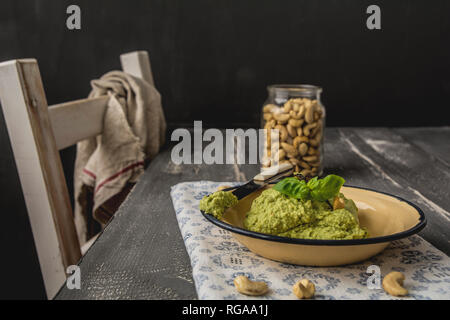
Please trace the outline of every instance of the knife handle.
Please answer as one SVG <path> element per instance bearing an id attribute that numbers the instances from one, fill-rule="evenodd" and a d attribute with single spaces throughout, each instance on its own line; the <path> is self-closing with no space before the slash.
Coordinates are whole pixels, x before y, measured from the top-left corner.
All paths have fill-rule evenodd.
<path id="1" fill-rule="evenodd" d="M 270 167 L 266 169 L 264 169 L 257 175 L 252 179 L 255 181 L 264 182 L 268 182 L 269 180 L 273 180 L 280 177 L 290 174 L 293 169 L 293 166 L 289 163 L 284 163 L 277 166 Z"/>

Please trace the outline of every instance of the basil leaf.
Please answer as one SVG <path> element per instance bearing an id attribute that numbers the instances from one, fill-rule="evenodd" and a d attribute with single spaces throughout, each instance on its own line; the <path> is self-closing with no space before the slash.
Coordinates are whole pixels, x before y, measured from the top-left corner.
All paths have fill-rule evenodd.
<path id="1" fill-rule="evenodd" d="M 299 180 L 294 177 L 290 177 L 282 180 L 276 184 L 273 188 L 281 193 L 293 198 L 299 199 L 306 200 L 310 198 L 310 190 L 307 186 L 305 180 Z"/>
<path id="2" fill-rule="evenodd" d="M 307 186 L 312 190 L 317 188 L 319 184 L 319 181 L 317 176 L 313 178 L 308 181 Z"/>
<path id="3" fill-rule="evenodd" d="M 302 181 L 304 182 L 299 189 L 298 193 L 297 195 L 298 199 L 307 200 L 311 199 L 311 192 L 310 188 L 307 187 L 306 182 Z"/>
<path id="4" fill-rule="evenodd" d="M 293 198 L 304 200 L 310 200 L 327 201 L 327 200 L 335 197 L 338 193 L 345 181 L 343 178 L 336 175 L 329 175 L 322 179 L 315 177 L 307 183 L 303 180 L 299 180 L 294 177 L 289 177 L 282 180 L 276 184 L 273 188 L 281 193 Z"/>
<path id="5" fill-rule="evenodd" d="M 328 199 L 333 198 L 338 194 L 340 189 L 345 181 L 342 177 L 335 175 L 329 175 L 324 178 L 317 181 L 319 182 L 315 185 L 311 192 L 313 199 L 321 201 L 325 201 Z"/>

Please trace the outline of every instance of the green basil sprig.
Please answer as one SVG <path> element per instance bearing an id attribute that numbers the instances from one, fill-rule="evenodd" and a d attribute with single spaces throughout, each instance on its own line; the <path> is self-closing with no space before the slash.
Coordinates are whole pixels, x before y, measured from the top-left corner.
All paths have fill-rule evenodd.
<path id="1" fill-rule="evenodd" d="M 315 177 L 307 182 L 303 180 L 300 180 L 294 177 L 289 177 L 282 180 L 276 184 L 273 188 L 281 193 L 293 198 L 304 200 L 309 200 L 328 201 L 326 200 L 336 197 L 345 181 L 342 177 L 335 175 L 329 175 L 321 179 Z"/>

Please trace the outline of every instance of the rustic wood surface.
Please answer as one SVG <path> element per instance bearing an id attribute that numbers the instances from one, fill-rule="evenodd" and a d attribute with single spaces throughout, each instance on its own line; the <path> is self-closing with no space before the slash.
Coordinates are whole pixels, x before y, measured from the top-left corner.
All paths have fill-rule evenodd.
<path id="1" fill-rule="evenodd" d="M 224 181 L 245 181 L 259 172 L 256 165 L 174 165 L 170 159 L 170 148 L 166 148 L 150 165 L 145 173 L 102 234 L 80 262 L 82 288 L 78 290 L 69 290 L 63 287 L 56 299 L 196 299 L 190 264 L 178 227 L 170 196 L 170 187 L 178 182 L 203 180 Z M 403 128 L 399 129 L 377 128 L 326 128 L 325 159 L 326 173 L 335 173 L 346 178 L 347 184 L 368 187 L 401 196 L 415 203 L 422 208 L 428 218 L 428 226 L 419 234 L 446 254 L 450 254 L 449 232 L 450 228 L 450 199 L 449 195 L 450 167 L 450 127 L 435 128 Z"/>

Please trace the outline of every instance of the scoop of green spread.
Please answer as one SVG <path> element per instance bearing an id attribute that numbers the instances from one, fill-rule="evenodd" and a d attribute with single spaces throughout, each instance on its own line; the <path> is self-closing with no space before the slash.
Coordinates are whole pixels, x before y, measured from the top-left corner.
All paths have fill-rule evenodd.
<path id="1" fill-rule="evenodd" d="M 244 227 L 249 230 L 264 233 L 275 235 L 291 229 L 301 224 L 312 222 L 313 218 L 312 202 L 308 201 L 304 203 L 284 195 L 272 188 L 264 191 L 253 202 L 250 211 L 248 212 L 244 221 Z"/>
<path id="2" fill-rule="evenodd" d="M 357 218 L 357 209 L 352 200 L 346 202 L 348 209 L 344 208 L 333 210 L 328 202 L 324 201 L 294 199 L 271 188 L 262 192 L 260 196 L 253 201 L 250 211 L 246 214 L 244 221 L 244 227 L 249 230 L 264 233 L 294 238 L 311 239 L 359 239 L 368 237 L 368 232 L 364 229 L 360 227 Z M 339 197 L 344 197 L 341 193 Z"/>
<path id="3" fill-rule="evenodd" d="M 217 191 L 210 195 L 202 198 L 199 205 L 200 210 L 204 211 L 204 212 L 212 215 L 218 219 L 220 219 L 226 209 L 233 206 L 237 204 L 238 200 L 236 196 L 232 192 L 228 191 Z"/>

